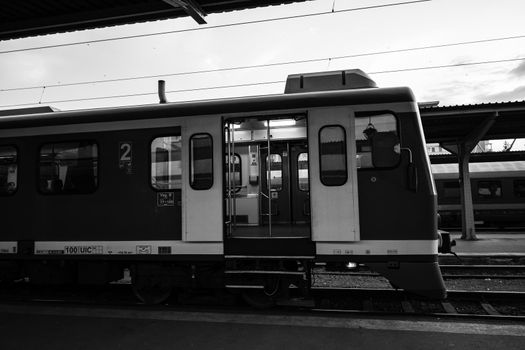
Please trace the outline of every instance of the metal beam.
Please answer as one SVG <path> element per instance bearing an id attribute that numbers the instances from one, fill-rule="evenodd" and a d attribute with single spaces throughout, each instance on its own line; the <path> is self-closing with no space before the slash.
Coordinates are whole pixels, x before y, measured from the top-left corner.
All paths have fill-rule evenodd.
<path id="1" fill-rule="evenodd" d="M 471 153 L 470 158 L 470 162 L 478 163 L 489 162 L 517 161 L 525 160 L 525 151 L 509 151 L 507 152 L 487 152 Z M 430 160 L 432 164 L 444 164 L 453 163 L 457 161 L 457 153 L 451 152 L 452 154 L 431 155 Z"/>
<path id="2" fill-rule="evenodd" d="M 193 0 L 161 0 L 164 2 L 174 7 L 180 7 L 199 24 L 207 24 L 204 18 L 206 14 L 199 4 Z"/>
<path id="3" fill-rule="evenodd" d="M 481 115 L 491 113 L 501 113 L 520 112 L 524 112 L 525 107 L 520 102 L 520 106 L 506 106 L 486 107 L 482 107 L 472 106 L 472 108 L 463 110 L 445 109 L 438 110 L 441 107 L 437 107 L 438 111 L 431 108 L 426 109 L 421 107 L 420 112 L 422 119 L 426 117 L 435 117 L 439 116 L 441 117 L 452 116 L 475 115 Z"/>

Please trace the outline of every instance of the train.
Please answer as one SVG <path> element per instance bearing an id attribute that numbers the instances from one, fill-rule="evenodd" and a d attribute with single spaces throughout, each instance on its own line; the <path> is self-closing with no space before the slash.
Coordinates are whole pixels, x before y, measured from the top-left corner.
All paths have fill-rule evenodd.
<path id="1" fill-rule="evenodd" d="M 410 88 L 381 88 L 361 69 L 289 75 L 284 94 L 71 111 L 7 115 L 0 118 L 0 280 L 11 281 L 22 278 L 34 284 L 104 284 L 122 279 L 123 271 L 129 271 L 133 290 L 144 303 L 162 303 L 171 293 L 206 288 L 227 290 L 240 295 L 253 306 L 266 307 L 288 298 L 310 298 L 312 291 L 312 270 L 322 264 L 341 267 L 363 263 L 388 279 L 393 286 L 424 297 L 440 299 L 447 296 L 438 263 L 438 242 L 436 193 L 417 104 Z"/>
<path id="2" fill-rule="evenodd" d="M 470 164 L 470 172 L 475 225 L 477 228 L 506 229 L 521 228 L 525 227 L 525 161 L 503 161 L 498 162 L 476 163 Z M 455 229 L 462 226 L 461 216 L 460 195 L 458 168 L 457 164 L 431 164 L 438 195 L 438 210 L 440 217 L 440 227 L 446 229 Z"/>

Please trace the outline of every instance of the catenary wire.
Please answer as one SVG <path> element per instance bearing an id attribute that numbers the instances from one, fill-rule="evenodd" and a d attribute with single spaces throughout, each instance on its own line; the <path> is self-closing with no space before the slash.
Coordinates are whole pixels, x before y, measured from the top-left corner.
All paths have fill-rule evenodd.
<path id="1" fill-rule="evenodd" d="M 389 70 L 371 72 L 367 73 L 371 75 L 378 74 L 398 73 L 401 72 L 425 70 L 452 68 L 457 67 L 490 64 L 511 62 L 520 61 L 525 61 L 525 57 L 518 58 L 471 62 L 443 65 L 417 67 Z M 279 81 L 274 81 L 251 83 L 218 86 L 195 88 L 189 89 L 171 90 L 165 93 L 174 93 L 198 91 L 222 89 L 240 87 L 256 86 L 261 85 L 281 84 L 287 82 L 284 80 L 277 80 Z M 54 103 L 60 103 L 75 102 L 96 100 L 117 98 L 136 97 L 140 96 L 157 95 L 157 92 L 152 92 L 148 93 L 142 93 L 119 95 L 104 96 L 87 98 L 69 99 L 65 100 L 43 101 L 47 104 Z M 26 106 L 39 104 L 41 103 L 24 103 L 20 104 L 0 105 L 0 108 L 19 106 Z"/>
<path id="2" fill-rule="evenodd" d="M 232 23 L 202 27 L 184 29 L 141 34 L 100 39 L 73 42 L 69 43 L 37 46 L 26 48 L 0 51 L 0 54 L 5 54 L 44 49 L 65 47 L 79 45 L 90 44 L 114 41 L 148 37 L 162 35 L 173 34 L 204 30 L 224 28 L 237 26 L 271 22 L 278 21 L 295 19 L 336 14 L 357 11 L 388 7 L 400 6 L 432 1 L 433 0 L 416 0 L 412 1 L 408 1 L 369 6 L 331 11 L 317 12 L 316 13 L 288 16 L 266 19 Z"/>
<path id="3" fill-rule="evenodd" d="M 450 47 L 501 41 L 519 39 L 525 38 L 525 35 L 511 36 L 450 43 L 423 46 L 417 47 L 378 51 L 328 57 L 270 63 L 265 64 L 238 66 L 213 69 L 199 70 L 161 74 L 147 75 L 138 76 L 96 80 L 57 84 L 47 84 L 23 87 L 5 88 L 0 88 L 0 91 L 17 91 L 24 90 L 39 89 L 44 87 L 49 88 L 73 86 L 95 84 L 137 80 L 166 77 L 182 76 L 200 74 L 215 73 L 228 71 L 252 69 L 298 64 L 320 62 L 327 60 L 331 61 L 335 60 L 362 57 L 398 53 Z"/>

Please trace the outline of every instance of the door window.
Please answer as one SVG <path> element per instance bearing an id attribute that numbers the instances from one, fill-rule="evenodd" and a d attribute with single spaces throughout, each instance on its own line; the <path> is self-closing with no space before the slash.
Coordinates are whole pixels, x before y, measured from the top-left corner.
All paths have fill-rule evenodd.
<path id="1" fill-rule="evenodd" d="M 300 191 L 305 191 L 305 192 L 309 191 L 309 185 L 308 162 L 308 153 L 304 152 L 303 153 L 299 153 L 297 159 L 297 169 L 298 173 L 297 175 L 298 183 L 298 187 Z"/>
<path id="2" fill-rule="evenodd" d="M 319 132 L 320 172 L 321 182 L 327 186 L 340 186 L 346 183 L 347 179 L 346 145 L 346 136 L 343 127 L 335 125 L 333 126 L 324 126 Z"/>
<path id="3" fill-rule="evenodd" d="M 190 186 L 196 190 L 206 190 L 211 188 L 213 184 L 213 147 L 211 134 L 195 134 L 190 139 L 190 158 L 191 162 L 190 171 Z"/>
<path id="4" fill-rule="evenodd" d="M 271 154 L 270 157 L 271 162 L 270 167 L 270 171 L 266 174 L 268 179 L 268 174 L 269 176 L 271 185 L 270 188 L 271 190 L 280 191 L 282 190 L 282 158 L 280 154 Z M 266 159 L 268 165 L 268 156 Z"/>
<path id="5" fill-rule="evenodd" d="M 231 156 L 225 155 L 226 168 L 226 172 L 225 177 L 227 182 L 228 178 L 228 173 L 230 173 L 230 187 L 236 191 L 236 192 L 240 190 L 242 185 L 242 169 L 241 158 L 239 154 L 236 153 Z"/>

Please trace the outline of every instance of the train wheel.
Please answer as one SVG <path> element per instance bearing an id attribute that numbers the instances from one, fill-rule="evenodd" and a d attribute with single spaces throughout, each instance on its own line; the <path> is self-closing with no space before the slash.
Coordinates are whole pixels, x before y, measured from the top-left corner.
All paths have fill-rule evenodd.
<path id="1" fill-rule="evenodd" d="M 172 286 L 169 280 L 161 276 L 153 274 L 134 274 L 132 281 L 132 289 L 135 296 L 142 302 L 149 305 L 164 303 L 170 296 L 172 291 Z"/>

